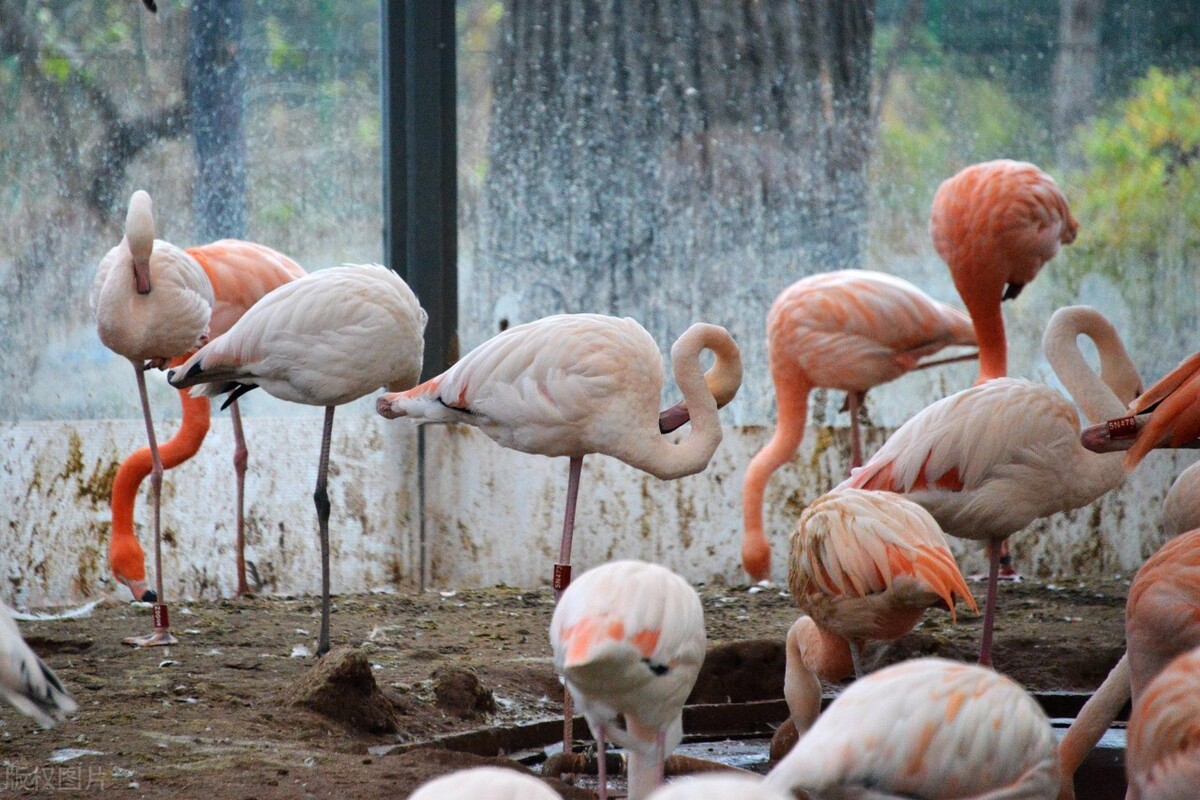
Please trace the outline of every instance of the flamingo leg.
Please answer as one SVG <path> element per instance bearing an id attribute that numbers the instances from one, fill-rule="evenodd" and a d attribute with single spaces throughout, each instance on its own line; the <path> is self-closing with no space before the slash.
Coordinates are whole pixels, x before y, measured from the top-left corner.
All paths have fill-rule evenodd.
<path id="1" fill-rule="evenodd" d="M 667 732 L 665 729 L 659 731 L 656 737 L 656 755 L 655 778 L 655 787 L 660 786 L 664 783 L 665 777 L 665 767 L 666 753 L 665 744 Z"/>
<path id="2" fill-rule="evenodd" d="M 326 406 L 321 449 L 314 500 L 318 518 L 321 559 L 322 603 L 321 610 L 321 625 L 316 655 L 321 657 L 330 650 L 330 579 L 328 522 L 330 510 L 330 505 L 327 489 L 328 464 L 335 406 Z"/>
<path id="3" fill-rule="evenodd" d="M 152 464 L 150 479 L 153 503 L 155 558 L 155 573 L 157 600 L 153 607 L 154 633 L 144 637 L 132 637 L 124 639 L 125 643 L 140 647 L 172 645 L 177 641 L 169 631 L 169 615 L 164 601 L 161 546 L 161 487 L 164 473 L 153 425 L 145 378 L 146 364 L 134 364 L 146 429 Z"/>
<path id="4" fill-rule="evenodd" d="M 249 593 L 246 577 L 245 557 L 244 502 L 244 492 L 245 476 L 248 459 L 248 450 L 246 446 L 238 401 L 234 400 L 230 406 L 231 419 L 235 441 L 233 460 L 236 479 L 236 554 L 237 588 L 234 597 L 242 597 Z"/>
<path id="5" fill-rule="evenodd" d="M 570 457 L 568 487 L 559 561 L 554 566 L 552 583 L 556 602 L 561 598 L 562 594 L 570 583 L 571 575 L 570 555 L 572 546 L 574 522 L 583 456 Z M 573 701 L 569 691 L 564 688 L 563 710 L 564 714 L 564 753 L 570 753 L 573 740 Z"/>
<path id="6" fill-rule="evenodd" d="M 604 725 L 598 725 L 598 729 L 596 732 L 596 739 L 598 758 L 597 772 L 598 774 L 598 790 L 599 800 L 607 800 L 607 774 L 606 731 Z"/>
<path id="7" fill-rule="evenodd" d="M 861 437 L 859 422 L 859 411 L 866 393 L 862 392 L 848 392 L 847 401 L 851 419 L 851 444 L 852 450 L 851 469 L 862 466 L 863 460 Z"/>
<path id="8" fill-rule="evenodd" d="M 989 560 L 989 569 L 982 637 L 978 664 L 985 666 L 992 667 L 991 649 L 996 605 L 1000 552 L 1000 545 L 1003 539 L 990 539 L 987 545 L 987 549 Z"/>

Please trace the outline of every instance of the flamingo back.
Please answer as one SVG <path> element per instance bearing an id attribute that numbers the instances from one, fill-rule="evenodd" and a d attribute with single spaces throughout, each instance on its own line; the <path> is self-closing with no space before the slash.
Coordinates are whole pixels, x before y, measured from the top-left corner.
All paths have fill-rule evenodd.
<path id="1" fill-rule="evenodd" d="M 920 506 L 896 494 L 845 488 L 831 491 L 806 507 L 792 536 L 788 583 L 800 607 L 812 614 L 822 598 L 861 599 L 903 587 L 905 594 L 923 609 L 939 598 L 954 617 L 956 600 L 961 599 L 974 611 L 978 609 L 939 526 L 930 514 Z"/>
<path id="2" fill-rule="evenodd" d="M 1055 741 L 1048 718 L 1035 701 L 1015 682 L 984 667 L 934 658 L 920 658 L 887 667 L 858 680 L 840 694 L 790 752 L 768 775 L 765 783 L 777 789 L 800 789 L 822 797 L 1023 798 L 1054 798 L 1060 782 Z"/>
<path id="3" fill-rule="evenodd" d="M 49 728 L 77 710 L 77 704 L 50 669 L 29 647 L 23 639 L 7 608 L 0 603 L 0 695 L 21 712 L 31 717 L 44 728 Z"/>
<path id="4" fill-rule="evenodd" d="M 1195 648 L 1175 658 L 1149 685 L 1140 701 L 1136 702 L 1129 722 L 1126 760 L 1130 786 L 1130 797 L 1134 800 L 1188 800 L 1195 798 L 1200 784 L 1200 648 Z"/>
<path id="5" fill-rule="evenodd" d="M 477 767 L 452 773 L 423 784 L 408 800 L 559 800 L 559 795 L 544 782 L 532 776 L 510 769 L 499 767 Z"/>
<path id="6" fill-rule="evenodd" d="M 638 744 L 614 728 L 617 714 L 624 714 L 629 728 L 631 720 L 654 731 L 669 730 L 668 751 L 680 741 L 682 707 L 697 678 L 706 647 L 703 611 L 698 594 L 684 579 L 663 566 L 639 561 L 616 561 L 592 569 L 577 577 L 562 595 L 551 621 L 550 634 L 555 666 L 590 722 L 607 725 L 615 740 L 628 747 Z"/>
<path id="7" fill-rule="evenodd" d="M 1126 625 L 1132 694 L 1136 704 L 1142 690 L 1164 667 L 1171 659 L 1188 648 L 1200 646 L 1200 530 L 1193 530 L 1168 541 L 1141 566 L 1131 584 L 1127 598 Z"/>
<path id="8" fill-rule="evenodd" d="M 975 334 L 969 317 L 963 312 L 936 301 L 911 284 L 890 274 L 863 270 L 844 270 L 804 277 L 779 294 L 767 316 L 768 348 L 772 371 L 798 368 L 805 374 L 807 385 L 862 392 L 898 377 L 913 368 L 919 359 L 950 345 L 975 345 Z"/>
<path id="9" fill-rule="evenodd" d="M 392 271 L 378 265 L 346 265 L 320 271 L 280 286 L 251 307 L 227 332 L 211 341 L 168 376 L 175 387 L 206 384 L 199 393 L 211 396 L 230 390 L 233 383 L 258 385 L 277 398 L 310 405 L 333 406 L 349 402 L 384 387 L 395 390 L 415 384 L 421 369 L 426 314 L 405 282 Z"/>
<path id="10" fill-rule="evenodd" d="M 232 239 L 223 239 L 205 245 L 189 248 L 186 252 L 199 263 L 208 277 L 214 292 L 214 301 L 209 334 L 214 337 L 224 333 L 253 305 L 266 294 L 281 285 L 304 276 L 306 271 L 289 257 L 269 247 L 252 242 Z"/>

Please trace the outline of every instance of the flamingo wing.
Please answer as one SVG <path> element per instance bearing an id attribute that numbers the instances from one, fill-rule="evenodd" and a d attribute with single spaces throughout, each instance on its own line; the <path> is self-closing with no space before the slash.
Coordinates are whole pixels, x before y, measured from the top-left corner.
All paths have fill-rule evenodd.
<path id="1" fill-rule="evenodd" d="M 21 712 L 31 717 L 43 727 L 48 728 L 77 710 L 77 705 L 52 671 L 26 644 L 6 607 L 0 605 L 0 695 Z"/>
<path id="2" fill-rule="evenodd" d="M 1194 353 L 1161 378 L 1130 404 L 1130 414 L 1137 414 L 1151 411 L 1149 422 L 1138 432 L 1136 439 L 1125 458 L 1125 469 L 1132 469 L 1154 448 L 1165 443 L 1173 447 L 1179 447 L 1200 437 L 1200 353 Z"/>
<path id="3" fill-rule="evenodd" d="M 1195 648 L 1177 657 L 1153 680 L 1135 706 L 1130 719 L 1128 731 L 1127 766 L 1133 796 L 1145 800 L 1162 800 L 1194 797 L 1200 782 L 1200 703 L 1200 648 Z"/>
<path id="4" fill-rule="evenodd" d="M 201 246 L 189 248 L 186 252 L 199 263 L 207 275 L 213 288 L 214 300 L 210 334 L 215 337 L 225 332 L 255 303 L 278 286 L 304 276 L 306 271 L 291 258 L 269 247 L 252 242 L 232 239 L 223 239 Z"/>
<path id="5" fill-rule="evenodd" d="M 1173 658 L 1185 649 L 1200 645 L 1200 530 L 1193 530 L 1169 541 L 1147 560 L 1138 571 L 1130 587 L 1127 601 L 1126 622 L 1131 678 L 1135 698 L 1153 677 Z"/>
<path id="6" fill-rule="evenodd" d="M 766 784 L 778 788 L 801 789 L 824 796 L 979 798 L 1054 797 L 1058 789 L 1059 777 L 1055 740 L 1048 719 L 1034 700 L 1018 684 L 984 667 L 925 657 L 885 668 L 853 683 L 834 702 L 767 777 Z"/>

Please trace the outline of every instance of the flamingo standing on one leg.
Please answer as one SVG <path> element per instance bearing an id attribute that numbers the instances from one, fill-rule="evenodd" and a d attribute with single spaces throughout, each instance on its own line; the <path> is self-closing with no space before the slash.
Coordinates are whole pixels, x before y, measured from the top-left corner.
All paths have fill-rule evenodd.
<path id="1" fill-rule="evenodd" d="M 852 673 L 860 678 L 866 675 L 861 651 L 868 640 L 895 640 L 910 632 L 930 606 L 947 607 L 954 619 L 956 602 L 962 599 L 973 612 L 978 610 L 943 534 L 933 517 L 918 504 L 892 493 L 837 488 L 813 502 L 802 513 L 791 543 L 789 582 L 793 597 L 804 613 L 787 633 L 785 695 L 790 713 L 789 721 L 776 732 L 780 744 L 772 746 L 772 758 L 781 758 L 787 737 L 806 732 L 819 713 L 821 688 L 818 677 L 837 682 Z"/>
<path id="2" fill-rule="evenodd" d="M 188 352 L 207 340 L 214 299 L 212 288 L 202 268 L 191 256 L 168 242 L 155 239 L 152 202 L 148 193 L 138 190 L 132 195 L 126 217 L 125 238 L 100 261 L 92 288 L 91 305 L 97 319 L 99 338 L 109 349 L 129 359 L 135 369 L 151 457 L 151 482 L 154 511 L 156 595 L 155 633 L 132 642 L 138 645 L 172 644 L 162 590 L 160 508 L 163 469 L 154 432 L 144 374 L 147 369 L 165 366 L 170 359 Z"/>
<path id="3" fill-rule="evenodd" d="M 295 261 L 270 248 L 247 241 L 226 239 L 186 250 L 202 267 L 213 289 L 214 303 L 210 327 L 211 338 L 224 333 L 262 296 L 282 284 L 303 276 L 305 272 Z M 112 527 L 109 545 L 110 566 L 117 580 L 129 587 L 135 599 L 154 603 L 158 597 L 145 583 L 145 557 L 134 531 L 133 515 L 140 483 L 152 471 L 152 458 L 148 447 L 132 453 L 121 465 L 113 482 L 112 501 Z M 164 469 L 171 469 L 194 456 L 208 432 L 210 417 L 209 401 L 205 398 L 191 398 L 186 391 L 179 391 L 182 417 L 177 433 L 159 447 L 159 455 Z M 245 471 L 248 457 L 238 402 L 229 405 L 235 441 L 234 464 L 237 488 L 236 521 L 237 597 L 248 593 L 244 556 L 245 540 L 243 507 Z M 173 367 L 183 362 L 183 357 L 174 360 Z"/>
<path id="4" fill-rule="evenodd" d="M 1200 464 L 1195 464 L 1179 476 L 1169 491 L 1164 507 L 1164 531 L 1170 539 L 1141 566 L 1131 583 L 1127 598 L 1126 615 L 1127 651 L 1076 717 L 1059 747 L 1065 781 L 1060 800 L 1072 800 L 1074 796 L 1071 778 L 1128 700 L 1133 699 L 1135 708 L 1150 682 L 1178 655 L 1200 645 L 1200 509 L 1196 504 Z"/>
<path id="5" fill-rule="evenodd" d="M 865 466 L 855 471 L 842 486 L 899 492 L 926 508 L 947 534 L 988 542 L 990 564 L 980 663 L 990 665 L 1000 541 L 1039 518 L 1087 505 L 1119 484 L 1124 476 L 1118 458 L 1090 453 L 1079 443 L 1079 418 L 1074 404 L 1053 388 L 1021 379 L 994 378 L 932 404 L 900 427 Z M 1043 339 L 1046 357 L 1062 383 L 1090 420 L 1111 416 L 1140 391 L 1140 379 L 1114 327 L 1097 311 L 1087 306 L 1060 308 L 1052 317 Z M 1097 375 L 1084 359 L 1076 340 L 1080 334 L 1091 338 L 1099 350 L 1101 374 Z"/>
<path id="6" fill-rule="evenodd" d="M 935 658 L 919 658 L 888 667 L 862 678 L 843 691 L 784 759 L 766 776 L 765 785 L 783 791 L 803 790 L 814 797 L 917 797 L 935 800 L 1012 797 L 1052 800 L 1059 789 L 1058 763 L 1051 724 L 1037 702 L 1014 681 L 983 667 Z"/>
<path id="7" fill-rule="evenodd" d="M 224 335 L 217 337 L 168 374 L 168 381 L 178 389 L 203 384 L 199 393 L 210 397 L 228 393 L 226 404 L 259 385 L 278 399 L 326 408 L 314 502 L 317 510 L 322 560 L 322 619 L 317 654 L 322 655 L 329 650 L 329 558 L 327 473 L 334 409 L 382 387 L 396 391 L 413 385 L 419 377 L 423 352 L 423 332 L 427 317 L 408 285 L 392 271 L 380 266 L 345 265 L 320 271 L 278 287 L 249 309 Z"/>
<path id="8" fill-rule="evenodd" d="M 685 402 L 664 412 L 662 423 L 658 408 L 663 386 L 663 362 L 652 336 L 634 320 L 590 314 L 554 315 L 509 329 L 471 351 L 446 372 L 406 392 L 384 395 L 377 400 L 377 412 L 388 418 L 409 417 L 417 421 L 454 421 L 476 426 L 500 445 L 528 453 L 569 457 L 569 475 L 559 562 L 554 565 L 552 584 L 557 598 L 570 583 L 570 560 L 576 503 L 583 458 L 588 453 L 604 453 L 664 480 L 695 474 L 705 469 L 723 436 L 716 410 L 733 398 L 741 384 L 742 368 L 739 349 L 724 327 L 695 323 L 673 344 L 671 357 L 674 375 Z M 680 443 L 671 443 L 659 433 L 690 418 L 693 429 Z M 569 747 L 572 717 L 569 694 L 564 697 L 564 741 Z M 716 362 L 705 375 L 700 372 L 699 355 L 706 348 L 715 354 Z"/>
<path id="9" fill-rule="evenodd" d="M 1200 786 L 1200 705 L 1200 646 L 1176 656 L 1147 686 L 1139 701 L 1135 702 L 1129 723 L 1126 760 L 1130 800 L 1188 800 L 1195 797 Z"/>
<path id="10" fill-rule="evenodd" d="M 847 392 L 847 403 L 851 416 L 852 468 L 862 463 L 858 412 L 867 391 L 922 366 L 919 360 L 948 346 L 976 344 L 969 316 L 931 298 L 910 283 L 888 274 L 861 270 L 845 270 L 809 276 L 791 285 L 776 298 L 767 316 L 768 358 L 775 390 L 778 418 L 773 438 L 750 462 L 743 483 L 744 528 L 742 554 L 744 569 L 757 581 L 770 575 L 770 545 L 763 531 L 762 505 L 765 486 L 774 471 L 792 459 L 802 440 L 807 419 L 809 392 L 821 386 Z"/>
<path id="11" fill-rule="evenodd" d="M 697 679 L 706 648 L 703 610 L 698 594 L 684 579 L 662 566 L 639 561 L 616 561 L 588 570 L 565 589 L 549 626 L 555 665 L 586 718 L 599 744 L 600 799 L 606 799 L 605 742 L 614 740 L 628 750 L 629 800 L 643 800 L 662 780 L 664 760 L 682 738 L 682 708 Z"/>
<path id="12" fill-rule="evenodd" d="M 30 648 L 24 640 L 7 607 L 0 603 L 0 695 L 15 708 L 35 720 L 44 728 L 49 728 L 77 710 L 77 704 L 53 672 Z"/>
<path id="13" fill-rule="evenodd" d="M 560 800 L 560 796 L 539 779 L 510 769 L 499 767 L 477 767 L 448 774 L 423 784 L 410 796 L 408 800 Z"/>
<path id="14" fill-rule="evenodd" d="M 931 208 L 930 231 L 936 249 L 948 266 L 955 285 L 973 321 L 979 346 L 980 381 L 1007 376 L 1007 348 L 1001 302 L 1018 296 L 1024 285 L 1034 279 L 1044 264 L 1056 256 L 1061 244 L 1069 244 L 1075 240 L 1080 225 L 1071 215 L 1067 200 L 1053 178 L 1031 163 L 1003 159 L 968 166 L 942 183 L 935 195 Z"/>

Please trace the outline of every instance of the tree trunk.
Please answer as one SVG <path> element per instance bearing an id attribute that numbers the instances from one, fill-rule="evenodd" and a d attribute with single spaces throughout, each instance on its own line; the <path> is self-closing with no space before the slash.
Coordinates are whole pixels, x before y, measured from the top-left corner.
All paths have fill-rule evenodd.
<path id="1" fill-rule="evenodd" d="M 1062 152 L 1061 144 L 1068 139 L 1074 127 L 1087 119 L 1094 110 L 1097 90 L 1102 9 L 1102 0 L 1061 0 L 1060 15 L 1060 43 L 1054 70 L 1053 103 L 1053 130 L 1058 149 Z"/>
<path id="2" fill-rule="evenodd" d="M 245 185 L 246 179 L 243 115 L 245 73 L 240 55 L 244 14 L 242 0 L 196 0 L 190 10 L 189 89 L 196 162 L 196 173 L 193 200 L 197 234 L 205 241 L 227 237 L 244 238 L 246 219 Z"/>
<path id="3" fill-rule="evenodd" d="M 509 324 L 555 313 L 589 311 L 633 316 L 645 325 L 664 348 L 693 321 L 705 319 L 727 325 L 742 344 L 762 350 L 764 313 L 778 291 L 804 274 L 860 265 L 866 210 L 866 167 L 872 146 L 870 80 L 874 0 L 739 0 L 724 3 L 684 0 L 507 0 L 496 56 L 488 170 L 480 215 L 477 265 L 465 287 L 464 341 L 473 345 Z"/>

